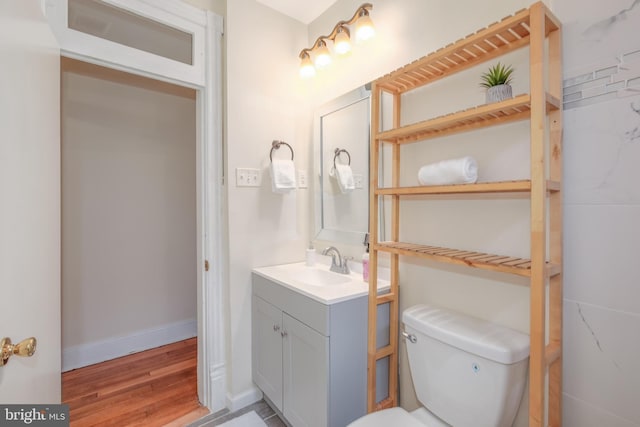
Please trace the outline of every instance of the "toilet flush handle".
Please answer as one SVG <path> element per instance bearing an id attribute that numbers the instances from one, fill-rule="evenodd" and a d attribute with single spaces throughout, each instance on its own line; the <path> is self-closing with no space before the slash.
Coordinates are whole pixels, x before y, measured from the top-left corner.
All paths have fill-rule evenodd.
<path id="1" fill-rule="evenodd" d="M 412 343 L 416 343 L 417 342 L 417 338 L 415 335 L 407 333 L 408 332 L 402 331 L 402 336 L 407 339 Z"/>

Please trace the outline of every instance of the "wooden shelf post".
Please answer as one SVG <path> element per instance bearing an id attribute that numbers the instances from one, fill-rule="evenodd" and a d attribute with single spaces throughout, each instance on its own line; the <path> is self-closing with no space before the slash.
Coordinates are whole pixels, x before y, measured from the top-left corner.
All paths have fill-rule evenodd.
<path id="1" fill-rule="evenodd" d="M 544 11 L 541 3 L 535 3 L 530 10 L 530 94 L 531 98 L 530 143 L 531 201 L 530 211 L 531 255 L 530 303 L 529 421 L 530 427 L 544 427 L 545 378 L 546 368 L 545 356 L 546 344 L 546 285 L 547 277 L 544 271 L 546 256 L 546 218 L 547 202 L 545 185 L 546 181 L 545 140 L 544 78 L 545 62 L 545 54 Z"/>
<path id="2" fill-rule="evenodd" d="M 549 262 L 559 265 L 563 265 L 563 256 L 562 251 L 563 245 L 562 172 L 562 158 L 563 146 L 562 141 L 563 115 L 562 108 L 549 113 L 549 179 L 558 182 L 560 186 L 559 191 L 549 194 Z M 548 398 L 549 402 L 548 418 L 550 427 L 560 427 L 562 423 L 562 367 L 563 359 L 562 355 L 563 319 L 562 313 L 563 299 L 563 275 L 562 272 L 550 278 L 549 289 L 549 341 L 550 345 L 558 348 L 558 354 L 554 361 L 550 361 Z M 558 29 L 550 33 L 548 38 L 549 60 L 549 93 L 559 99 L 563 99 L 562 86 L 562 28 L 557 24 Z M 547 10 L 547 16 L 551 15 Z"/>

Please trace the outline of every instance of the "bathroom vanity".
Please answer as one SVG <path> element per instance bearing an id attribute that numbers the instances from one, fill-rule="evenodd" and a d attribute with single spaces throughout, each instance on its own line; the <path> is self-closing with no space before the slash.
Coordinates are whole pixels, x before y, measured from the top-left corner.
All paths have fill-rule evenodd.
<path id="1" fill-rule="evenodd" d="M 286 419 L 291 426 L 343 427 L 366 413 L 367 373 L 367 283 L 363 282 L 360 275 L 353 273 L 346 275 L 330 272 L 325 264 L 307 268 L 303 263 L 298 263 L 253 269 L 252 278 L 253 285 L 252 306 L 252 354 L 253 380 L 262 391 L 265 397 Z M 378 330 L 379 340 L 388 342 L 388 325 L 380 324 Z M 386 389 L 387 375 L 379 371 L 379 389 Z M 380 306 L 379 319 L 388 318 L 388 306 Z M 379 292 L 389 288 L 387 282 L 379 279 Z"/>

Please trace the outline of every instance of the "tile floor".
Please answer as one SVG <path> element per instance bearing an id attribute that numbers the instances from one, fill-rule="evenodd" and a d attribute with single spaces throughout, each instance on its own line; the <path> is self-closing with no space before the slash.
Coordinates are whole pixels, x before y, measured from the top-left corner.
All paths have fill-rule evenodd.
<path id="1" fill-rule="evenodd" d="M 261 417 L 268 427 L 287 427 L 287 425 L 264 400 L 262 400 L 253 404 L 238 411 L 231 413 L 227 410 L 224 410 L 207 416 L 189 425 L 188 427 L 212 427 L 220 425 L 230 420 L 254 410 L 260 418 Z"/>

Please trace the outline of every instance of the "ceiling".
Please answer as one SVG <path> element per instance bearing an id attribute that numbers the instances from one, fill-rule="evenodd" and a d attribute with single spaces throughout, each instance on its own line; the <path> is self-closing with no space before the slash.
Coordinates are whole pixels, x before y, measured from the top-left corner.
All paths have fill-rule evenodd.
<path id="1" fill-rule="evenodd" d="M 319 16 L 338 0 L 256 0 L 256 1 L 295 19 L 307 25 Z"/>

